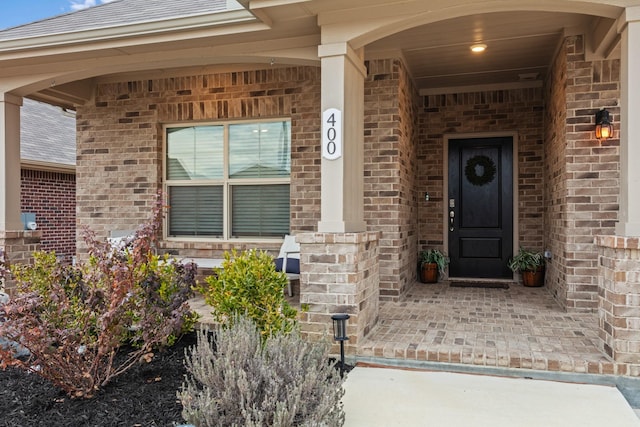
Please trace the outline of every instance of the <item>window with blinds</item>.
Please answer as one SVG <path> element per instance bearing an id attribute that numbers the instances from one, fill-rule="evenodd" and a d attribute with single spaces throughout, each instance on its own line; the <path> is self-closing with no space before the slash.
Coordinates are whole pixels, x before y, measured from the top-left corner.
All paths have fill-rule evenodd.
<path id="1" fill-rule="evenodd" d="M 166 152 L 165 175 L 170 208 L 167 220 L 167 237 L 251 238 L 256 237 L 280 237 L 289 233 L 290 203 L 290 179 L 291 169 L 290 124 L 287 120 L 251 123 L 236 123 L 183 127 L 167 127 L 166 132 Z"/>

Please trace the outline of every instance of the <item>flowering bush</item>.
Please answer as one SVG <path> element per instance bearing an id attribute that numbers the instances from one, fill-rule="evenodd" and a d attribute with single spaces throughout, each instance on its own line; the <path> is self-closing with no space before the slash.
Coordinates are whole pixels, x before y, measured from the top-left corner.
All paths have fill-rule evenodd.
<path id="1" fill-rule="evenodd" d="M 162 208 L 158 203 L 152 221 L 140 228 L 132 239 L 120 248 L 113 248 L 107 243 L 96 240 L 94 233 L 84 230 L 84 237 L 90 257 L 86 263 L 75 266 L 60 265 L 53 253 L 35 252 L 33 265 L 12 265 L 11 271 L 17 281 L 17 293 L 3 308 L 5 319 L 0 325 L 0 336 L 18 343 L 31 354 L 25 358 L 18 357 L 13 346 L 0 347 L 0 366 L 12 365 L 35 373 L 49 380 L 73 397 L 91 397 L 97 390 L 141 360 L 151 360 L 154 348 L 165 345 L 171 345 L 180 334 L 193 329 L 196 320 L 187 303 L 195 283 L 195 268 L 193 264 L 182 265 L 165 257 L 155 255 L 153 249 L 162 218 Z"/>

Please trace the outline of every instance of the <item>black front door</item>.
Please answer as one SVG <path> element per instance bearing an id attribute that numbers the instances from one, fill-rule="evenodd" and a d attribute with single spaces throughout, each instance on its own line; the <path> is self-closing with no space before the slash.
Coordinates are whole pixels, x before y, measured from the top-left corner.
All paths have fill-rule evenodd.
<path id="1" fill-rule="evenodd" d="M 448 218 L 449 252 L 450 260 L 449 273 L 451 277 L 486 278 L 512 278 L 512 272 L 506 265 L 513 251 L 513 137 L 484 138 L 449 139 L 449 163 Z"/>

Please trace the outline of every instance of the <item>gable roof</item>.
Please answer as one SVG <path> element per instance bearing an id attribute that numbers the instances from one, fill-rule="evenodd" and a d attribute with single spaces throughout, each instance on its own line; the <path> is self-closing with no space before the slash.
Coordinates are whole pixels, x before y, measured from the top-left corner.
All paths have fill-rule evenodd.
<path id="1" fill-rule="evenodd" d="M 76 121 L 74 115 L 65 113 L 61 108 L 24 98 L 21 113 L 21 158 L 24 163 L 43 166 L 48 164 L 52 168 L 56 164 L 67 170 L 69 166 L 75 167 L 76 162 Z"/>
<path id="2" fill-rule="evenodd" d="M 116 0 L 111 2 L 81 10 L 6 29 L 0 32 L 0 41 L 53 35 L 116 27 L 202 15 L 243 8 L 233 0 Z"/>

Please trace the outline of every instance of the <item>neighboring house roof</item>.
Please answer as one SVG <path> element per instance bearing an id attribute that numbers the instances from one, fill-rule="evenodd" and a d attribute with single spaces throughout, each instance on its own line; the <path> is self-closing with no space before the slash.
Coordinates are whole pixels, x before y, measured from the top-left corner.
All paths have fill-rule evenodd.
<path id="1" fill-rule="evenodd" d="M 21 112 L 21 155 L 22 163 L 30 166 L 54 168 L 58 165 L 62 169 L 75 169 L 76 159 L 76 120 L 73 114 L 67 113 L 60 108 L 25 98 Z"/>
<path id="2" fill-rule="evenodd" d="M 116 0 L 115 1 L 97 6 L 61 15 L 0 31 L 0 40 L 8 40 L 84 31 L 158 21 L 201 15 L 241 8 L 242 7 L 233 0 Z"/>

